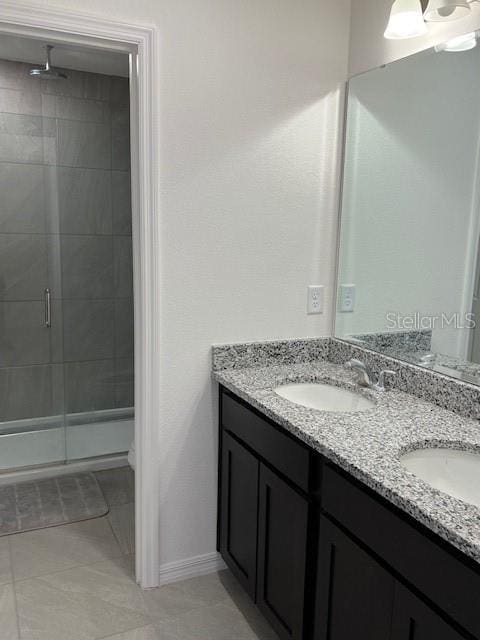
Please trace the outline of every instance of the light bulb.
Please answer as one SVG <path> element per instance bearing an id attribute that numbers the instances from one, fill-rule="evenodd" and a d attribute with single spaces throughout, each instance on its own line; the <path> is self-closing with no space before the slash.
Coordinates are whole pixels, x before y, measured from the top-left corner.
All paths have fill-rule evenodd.
<path id="1" fill-rule="evenodd" d="M 390 18 L 384 36 L 387 39 L 405 39 L 419 36 L 425 34 L 427 29 L 423 16 L 420 0 L 396 0 L 393 4 L 390 15 Z"/>

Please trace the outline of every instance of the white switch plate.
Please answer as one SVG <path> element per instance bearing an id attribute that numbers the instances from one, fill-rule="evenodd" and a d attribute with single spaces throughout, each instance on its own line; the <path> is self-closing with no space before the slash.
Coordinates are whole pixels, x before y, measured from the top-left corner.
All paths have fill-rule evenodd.
<path id="1" fill-rule="evenodd" d="M 353 312 L 355 308 L 355 298 L 356 292 L 354 284 L 342 284 L 339 288 L 339 311 L 345 313 Z"/>
<path id="2" fill-rule="evenodd" d="M 324 285 L 312 285 L 308 286 L 307 309 L 307 314 L 319 314 L 323 313 L 324 303 Z"/>

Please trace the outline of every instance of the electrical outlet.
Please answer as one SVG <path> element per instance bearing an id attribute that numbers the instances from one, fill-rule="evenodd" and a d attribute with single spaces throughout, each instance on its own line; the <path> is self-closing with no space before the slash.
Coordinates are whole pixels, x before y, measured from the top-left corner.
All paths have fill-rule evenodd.
<path id="1" fill-rule="evenodd" d="M 312 285 L 308 286 L 307 309 L 307 314 L 319 314 L 323 313 L 324 301 L 324 285 Z"/>
<path id="2" fill-rule="evenodd" d="M 339 311 L 345 313 L 353 312 L 355 307 L 355 302 L 356 288 L 354 284 L 342 284 L 339 288 Z"/>

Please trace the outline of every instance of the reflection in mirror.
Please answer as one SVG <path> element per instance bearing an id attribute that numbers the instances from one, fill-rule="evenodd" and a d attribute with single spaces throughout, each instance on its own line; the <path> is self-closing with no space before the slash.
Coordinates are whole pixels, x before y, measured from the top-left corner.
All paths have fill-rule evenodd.
<path id="1" fill-rule="evenodd" d="M 478 258 L 480 222 L 480 51 L 478 47 L 464 52 L 426 51 L 356 77 L 349 84 L 339 261 L 336 336 L 368 348 L 472 382 L 480 383 L 480 262 Z"/>

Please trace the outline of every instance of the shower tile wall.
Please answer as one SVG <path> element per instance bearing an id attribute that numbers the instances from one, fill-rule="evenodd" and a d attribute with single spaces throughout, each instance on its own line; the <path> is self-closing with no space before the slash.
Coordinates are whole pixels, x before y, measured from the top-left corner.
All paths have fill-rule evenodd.
<path id="1" fill-rule="evenodd" d="M 129 100 L 127 79 L 70 71 L 66 81 L 40 81 L 27 76 L 30 65 L 0 60 L 0 421 L 133 406 L 133 324 L 131 222 L 129 158 Z M 52 291 L 52 328 L 44 327 L 44 290 L 47 286 Z"/>

